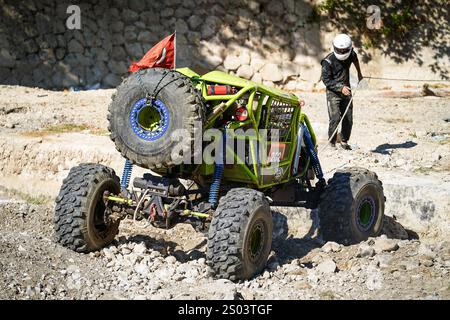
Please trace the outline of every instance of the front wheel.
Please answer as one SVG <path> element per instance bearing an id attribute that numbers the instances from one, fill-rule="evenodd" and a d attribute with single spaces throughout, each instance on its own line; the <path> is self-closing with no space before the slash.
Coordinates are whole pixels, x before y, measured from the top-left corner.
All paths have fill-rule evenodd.
<path id="1" fill-rule="evenodd" d="M 208 235 L 207 262 L 216 277 L 229 279 L 235 281 L 248 279 L 260 273 L 265 267 L 271 250 L 273 225 L 270 207 L 263 193 L 251 189 L 241 188 L 231 189 L 231 190 L 221 199 L 212 219 Z"/>
<path id="2" fill-rule="evenodd" d="M 333 241 L 344 244 L 354 244 L 365 240 L 370 237 L 375 237 L 379 235 L 383 227 L 385 199 L 382 184 L 375 173 L 363 168 L 350 168 L 348 169 L 338 170 L 330 180 L 323 194 L 318 208 L 319 212 L 321 235 L 325 241 Z"/>
<path id="3" fill-rule="evenodd" d="M 118 231 L 120 221 L 111 218 L 110 213 L 103 199 L 104 193 L 119 194 L 120 190 L 119 178 L 115 174 L 114 170 L 105 166 L 96 164 L 83 164 L 71 169 L 68 176 L 64 181 L 59 194 L 56 200 L 54 225 L 56 236 L 56 241 L 62 245 L 78 252 L 89 252 L 98 250 L 112 242 Z"/>

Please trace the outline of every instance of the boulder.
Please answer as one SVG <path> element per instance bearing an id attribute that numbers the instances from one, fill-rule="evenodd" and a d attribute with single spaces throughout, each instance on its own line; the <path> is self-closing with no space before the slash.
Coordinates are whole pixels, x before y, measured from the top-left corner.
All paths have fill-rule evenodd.
<path id="1" fill-rule="evenodd" d="M 113 61 L 113 60 L 108 63 L 108 67 L 111 72 L 117 75 L 123 75 L 127 73 L 128 72 L 128 68 L 124 61 Z"/>
<path id="2" fill-rule="evenodd" d="M 185 8 L 181 7 L 180 7 L 175 10 L 175 16 L 178 18 L 183 18 L 187 17 L 191 15 L 191 11 Z"/>
<path id="3" fill-rule="evenodd" d="M 359 246 L 357 254 L 357 257 L 362 258 L 371 257 L 375 255 L 375 251 L 373 247 L 372 247 L 366 243 L 364 243 Z"/>
<path id="4" fill-rule="evenodd" d="M 262 83 L 263 80 L 262 79 L 261 75 L 259 73 L 255 73 L 251 79 L 251 81 L 258 83 Z"/>
<path id="5" fill-rule="evenodd" d="M 160 14 L 161 17 L 164 18 L 172 17 L 174 13 L 174 10 L 171 8 L 167 8 L 163 10 L 162 10 Z"/>
<path id="6" fill-rule="evenodd" d="M 322 251 L 326 253 L 333 252 L 339 252 L 341 250 L 341 246 L 337 243 L 332 241 L 328 241 L 330 242 L 325 243 L 322 248 Z"/>
<path id="7" fill-rule="evenodd" d="M 146 8 L 146 1 L 138 0 L 130 0 L 128 1 L 129 7 L 130 9 L 134 11 L 139 12 L 144 11 Z"/>
<path id="8" fill-rule="evenodd" d="M 240 61 L 239 57 L 232 55 L 230 55 L 226 57 L 224 61 L 224 67 L 228 70 L 229 70 L 233 71 L 238 69 L 240 65 Z"/>
<path id="9" fill-rule="evenodd" d="M 237 71 L 237 76 L 247 79 L 251 79 L 254 73 L 253 69 L 248 65 L 243 65 L 239 67 Z"/>
<path id="10" fill-rule="evenodd" d="M 283 75 L 280 69 L 277 64 L 271 63 L 267 63 L 269 64 L 264 65 L 261 70 L 260 72 L 263 80 L 275 82 L 278 82 L 283 80 Z"/>
<path id="11" fill-rule="evenodd" d="M 69 42 L 68 47 L 68 51 L 71 53 L 82 53 L 84 52 L 84 48 L 78 40 L 74 39 L 73 39 Z"/>
<path id="12" fill-rule="evenodd" d="M 336 263 L 330 258 L 326 259 L 324 261 L 317 265 L 316 270 L 321 273 L 328 274 L 334 273 L 337 269 Z"/>
<path id="13" fill-rule="evenodd" d="M 267 12 L 270 12 L 271 15 L 276 16 L 280 16 L 284 13 L 284 9 L 283 2 L 278 0 L 272 0 L 267 6 Z"/>
<path id="14" fill-rule="evenodd" d="M 389 239 L 384 236 L 382 236 L 374 240 L 376 241 L 375 242 L 373 246 L 373 247 L 376 253 L 386 252 L 390 252 L 395 251 L 399 248 L 398 244 L 398 240 L 394 239 Z"/>
<path id="15" fill-rule="evenodd" d="M 0 67 L 13 68 L 15 64 L 15 58 L 5 49 L 0 49 Z"/>
<path id="16" fill-rule="evenodd" d="M 140 59 L 144 54 L 144 52 L 140 43 L 133 43 L 133 44 L 126 46 L 126 51 L 131 58 L 135 59 L 139 58 Z"/>
<path id="17" fill-rule="evenodd" d="M 240 64 L 243 65 L 249 65 L 251 61 L 250 53 L 246 50 L 245 50 L 241 52 L 239 56 Z"/>
<path id="18" fill-rule="evenodd" d="M 192 15 L 188 20 L 188 23 L 191 28 L 191 29 L 195 30 L 202 24 L 203 20 L 202 18 L 196 15 Z"/>

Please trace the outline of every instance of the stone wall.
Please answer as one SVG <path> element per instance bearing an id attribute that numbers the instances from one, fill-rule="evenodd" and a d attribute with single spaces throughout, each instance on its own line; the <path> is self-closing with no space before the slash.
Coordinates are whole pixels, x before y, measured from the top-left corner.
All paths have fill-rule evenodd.
<path id="1" fill-rule="evenodd" d="M 126 74 L 130 63 L 137 60 L 159 40 L 177 30 L 177 67 L 190 66 L 200 71 L 217 68 L 236 73 L 240 76 L 269 84 L 283 85 L 298 79 L 302 66 L 308 66 L 320 45 L 319 29 L 306 25 L 306 19 L 312 7 L 308 2 L 289 0 L 263 0 L 255 1 L 233 0 L 177 0 L 155 1 L 129 0 L 97 0 L 72 2 L 44 0 L 13 1 L 0 0 L 0 83 L 57 88 L 100 84 L 104 87 L 116 86 Z M 81 9 L 81 30 L 69 30 L 66 26 L 66 20 L 71 15 L 65 12 L 70 4 L 78 4 Z M 315 42 L 305 47 L 305 37 Z"/>
<path id="2" fill-rule="evenodd" d="M 322 32 L 318 24 L 307 22 L 315 1 L 299 0 L 104 0 L 78 1 L 34 0 L 0 0 L 0 84 L 16 84 L 56 89 L 72 87 L 115 87 L 126 75 L 130 62 L 139 60 L 148 49 L 165 36 L 177 30 L 177 67 L 189 66 L 200 72 L 215 69 L 221 69 L 255 81 L 291 89 L 305 89 L 320 79 L 320 61 L 329 49 L 333 33 Z M 69 30 L 66 26 L 66 21 L 70 15 L 66 11 L 72 3 L 81 7 L 81 30 Z M 381 70 L 389 65 L 381 52 L 373 55 L 375 63 L 369 68 L 379 75 Z"/>

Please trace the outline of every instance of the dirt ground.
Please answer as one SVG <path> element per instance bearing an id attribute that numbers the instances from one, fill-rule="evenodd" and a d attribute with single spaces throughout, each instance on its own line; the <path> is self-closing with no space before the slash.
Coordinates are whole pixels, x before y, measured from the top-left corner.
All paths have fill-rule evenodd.
<path id="1" fill-rule="evenodd" d="M 352 151 L 326 149 L 328 117 L 324 92 L 297 92 L 307 102 L 304 111 L 309 117 L 319 139 L 319 157 L 328 179 L 336 169 L 347 166 L 361 166 L 377 172 L 383 182 L 386 198 L 386 214 L 388 218 L 383 236 L 356 245 L 344 247 L 333 243 L 324 243 L 315 230 L 318 221 L 315 212 L 303 209 L 274 208 L 275 240 L 267 270 L 254 279 L 239 284 L 209 278 L 204 256 L 206 238 L 188 225 L 179 225 L 169 231 L 143 226 L 143 221 L 135 225 L 129 220 L 125 220 L 114 243 L 106 249 L 87 255 L 75 253 L 53 243 L 53 200 L 70 168 L 82 162 L 96 162 L 111 166 L 120 174 L 123 160 L 108 137 L 106 114 L 113 89 L 81 92 L 56 92 L 24 87 L 0 86 L 0 299 L 330 299 L 448 299 L 450 295 L 450 247 L 449 243 L 450 217 L 450 101 L 447 88 L 435 89 L 437 96 L 421 96 L 419 88 L 406 88 L 402 91 L 364 90 L 355 93 L 354 113 L 354 127 L 351 139 Z M 136 170 L 135 175 L 141 174 L 143 170 Z"/>

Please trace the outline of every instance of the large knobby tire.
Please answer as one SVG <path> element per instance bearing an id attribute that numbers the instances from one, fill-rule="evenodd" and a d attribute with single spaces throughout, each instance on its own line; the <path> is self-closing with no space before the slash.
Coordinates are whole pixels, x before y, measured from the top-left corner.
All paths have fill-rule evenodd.
<path id="1" fill-rule="evenodd" d="M 191 80 L 176 70 L 156 69 L 142 70 L 129 76 L 117 89 L 110 105 L 108 114 L 110 137 L 115 143 L 117 149 L 123 156 L 139 166 L 150 169 L 168 169 L 176 164 L 172 156 L 172 151 L 177 150 L 190 150 L 193 157 L 202 152 L 201 147 L 194 151 L 193 144 L 195 131 L 199 126 L 194 126 L 195 122 L 202 123 L 204 106 L 201 96 L 193 85 Z M 146 106 L 146 93 L 155 94 L 155 104 L 150 107 Z M 178 132 L 177 139 L 173 139 L 174 132 Z M 145 92 L 142 86 L 146 88 Z M 176 131 L 180 129 L 184 131 Z"/>
<path id="2" fill-rule="evenodd" d="M 229 191 L 225 196 L 220 199 L 219 204 L 215 212 L 209 229 L 207 251 L 206 255 L 208 264 L 217 278 L 223 278 L 235 281 L 250 279 L 261 272 L 266 265 L 271 249 L 273 224 L 270 206 L 263 193 L 251 189 L 237 188 Z"/>
<path id="3" fill-rule="evenodd" d="M 113 169 L 97 164 L 82 164 L 71 169 L 66 179 L 65 178 L 56 201 L 54 224 L 57 242 L 66 247 L 78 252 L 89 252 L 98 250 L 112 242 L 118 231 L 120 221 L 114 221 L 106 215 L 103 197 L 105 191 L 115 194 L 119 194 L 120 190 L 120 186 L 119 179 L 116 175 Z"/>
<path id="4" fill-rule="evenodd" d="M 383 227 L 385 199 L 382 184 L 375 173 L 363 168 L 349 168 L 337 171 L 329 181 L 322 196 L 319 206 L 320 229 L 322 237 L 326 241 L 332 241 L 346 245 L 358 243 L 365 240 L 370 237 L 375 237 L 379 235 Z"/>

